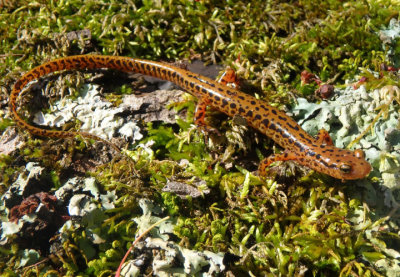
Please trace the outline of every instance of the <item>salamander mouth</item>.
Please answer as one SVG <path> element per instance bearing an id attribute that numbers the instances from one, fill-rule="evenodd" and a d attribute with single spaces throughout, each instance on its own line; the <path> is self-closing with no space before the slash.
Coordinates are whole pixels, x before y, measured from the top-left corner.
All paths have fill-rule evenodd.
<path id="1" fill-rule="evenodd" d="M 353 168 L 353 170 L 347 175 L 349 176 L 343 176 L 346 177 L 344 178 L 349 180 L 360 179 L 366 177 L 370 173 L 372 169 L 371 165 L 367 162 L 363 162 L 356 164 Z"/>
<path id="2" fill-rule="evenodd" d="M 367 162 L 362 168 L 364 169 L 363 176 L 367 176 L 371 171 L 372 169 L 371 165 Z"/>

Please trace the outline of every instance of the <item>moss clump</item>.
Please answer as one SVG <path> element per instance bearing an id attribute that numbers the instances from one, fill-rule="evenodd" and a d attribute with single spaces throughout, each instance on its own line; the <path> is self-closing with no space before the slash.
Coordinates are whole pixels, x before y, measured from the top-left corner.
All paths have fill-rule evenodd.
<path id="1" fill-rule="evenodd" d="M 55 187 L 59 187 L 66 180 L 77 175 L 93 175 L 104 191 L 115 191 L 118 195 L 114 209 L 107 210 L 105 224 L 96 227 L 106 241 L 100 246 L 92 246 L 83 227 L 66 232 L 63 243 L 58 245 L 54 261 L 50 262 L 44 253 L 37 267 L 16 268 L 19 263 L 18 241 L 11 240 L 0 253 L 0 270 L 12 277 L 15 271 L 28 276 L 57 271 L 61 274 L 104 276 L 113 274 L 135 235 L 136 225 L 131 219 L 140 215 L 137 200 L 145 196 L 164 207 L 164 213 L 176 217 L 175 240 L 189 248 L 199 250 L 224 251 L 236 256 L 228 268 L 233 274 L 274 275 L 287 276 L 303 274 L 348 276 L 353 275 L 379 276 L 386 273 L 394 261 L 387 250 L 394 250 L 399 241 L 397 224 L 388 218 L 376 220 L 377 215 L 358 199 L 349 198 L 349 186 L 316 174 L 303 177 L 295 167 L 285 164 L 270 171 L 277 174 L 277 179 L 261 180 L 248 171 L 266 152 L 259 145 L 271 146 L 268 140 L 248 132 L 232 131 L 232 121 L 221 119 L 217 129 L 231 136 L 205 136 L 192 126 L 194 105 L 190 98 L 176 108 L 186 108 L 189 117 L 177 120 L 177 125 L 151 124 L 146 126 L 147 137 L 136 144 L 127 146 L 126 156 L 87 171 L 75 169 L 76 163 L 89 154 L 103 157 L 103 151 L 90 148 L 87 144 L 61 143 L 43 140 L 30 140 L 18 154 L 0 157 L 0 186 L 2 193 L 17 177 L 17 169 L 33 159 L 48 169 Z M 320 77 L 323 82 L 334 78 L 338 84 L 357 75 L 360 67 L 365 69 L 361 75 L 368 78 L 370 88 L 399 83 L 393 73 L 383 73 L 382 78 L 373 77 L 369 70 L 378 71 L 382 63 L 390 64 L 377 31 L 399 15 L 398 7 L 389 1 L 246 1 L 138 1 L 72 0 L 68 1 L 0 1 L 0 28 L 2 53 L 0 57 L 0 101 L 7 98 L 12 86 L 20 75 L 38 64 L 56 57 L 92 52 L 161 60 L 189 59 L 199 57 L 206 61 L 232 66 L 255 90 L 258 97 L 268 99 L 272 105 L 281 106 L 288 103 L 292 92 L 312 99 L 315 86 L 300 87 L 300 73 L 305 69 Z M 182 199 L 159 190 L 171 179 L 191 184 L 201 178 L 211 189 L 211 193 L 200 199 Z M 56 88 L 77 87 L 83 76 L 66 77 L 63 85 L 55 84 Z M 130 92 L 129 85 L 114 88 L 118 95 L 106 96 L 117 103 L 122 95 Z M 13 123 L 7 117 L 0 120 L 0 133 Z M 392 55 L 399 55 L 396 41 Z M 44 89 L 52 98 L 56 92 L 48 91 L 49 85 Z"/>

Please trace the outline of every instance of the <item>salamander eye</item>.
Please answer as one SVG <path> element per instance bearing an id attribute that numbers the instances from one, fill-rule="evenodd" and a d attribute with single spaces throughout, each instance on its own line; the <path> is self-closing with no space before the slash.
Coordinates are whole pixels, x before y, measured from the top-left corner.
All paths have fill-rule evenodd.
<path id="1" fill-rule="evenodd" d="M 340 165 L 339 168 L 342 173 L 348 174 L 350 173 L 352 168 L 351 165 L 344 163 Z"/>
<path id="2" fill-rule="evenodd" d="M 363 158 L 363 159 L 365 158 L 365 154 L 363 150 L 359 149 L 358 149 L 354 150 L 354 152 L 355 156 L 359 158 Z"/>

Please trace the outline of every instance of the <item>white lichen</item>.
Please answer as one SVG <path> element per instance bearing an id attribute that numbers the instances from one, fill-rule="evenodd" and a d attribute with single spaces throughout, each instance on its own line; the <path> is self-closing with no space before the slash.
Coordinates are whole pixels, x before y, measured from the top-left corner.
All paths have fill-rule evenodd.
<path id="1" fill-rule="evenodd" d="M 144 241 L 140 242 L 137 247 L 143 251 L 146 249 L 152 250 L 154 254 L 152 264 L 153 274 L 157 276 L 214 276 L 226 269 L 223 261 L 225 253 L 215 253 L 208 251 L 196 251 L 189 249 L 183 247 L 169 239 L 169 234 L 173 234 L 173 226 L 171 220 L 166 220 L 156 227 L 150 232 L 151 236 Z M 146 230 L 153 224 L 162 218 L 155 215 L 161 213 L 161 209 L 148 199 L 140 199 L 139 204 L 143 211 L 143 215 L 134 219 L 137 224 L 138 234 L 142 234 Z M 137 259 L 125 262 L 124 266 L 131 268 L 134 267 L 134 273 L 140 262 L 140 255 Z"/>
<path id="2" fill-rule="evenodd" d="M 138 140 L 143 137 L 138 126 L 133 122 L 125 122 L 127 120 L 117 115 L 124 111 L 123 107 L 115 107 L 109 102 L 103 100 L 100 96 L 100 91 L 98 85 L 85 85 L 80 97 L 74 99 L 68 98 L 64 98 L 55 103 L 51 108 L 51 112 L 46 114 L 40 112 L 36 113 L 33 122 L 39 125 L 54 127 L 61 127 L 67 123 L 76 119 L 83 123 L 82 124 L 79 131 L 87 132 L 109 140 L 120 132 L 124 137 L 134 140 Z"/>

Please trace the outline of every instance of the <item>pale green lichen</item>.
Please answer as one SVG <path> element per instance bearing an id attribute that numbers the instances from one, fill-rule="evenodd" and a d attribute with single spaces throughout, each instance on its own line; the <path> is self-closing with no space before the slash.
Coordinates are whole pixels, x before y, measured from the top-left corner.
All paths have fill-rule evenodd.
<path id="1" fill-rule="evenodd" d="M 318 175 L 304 175 L 291 165 L 275 168 L 278 179 L 263 181 L 251 173 L 257 166 L 258 158 L 269 154 L 263 148 L 271 149 L 271 143 L 241 126 L 231 128 L 232 121 L 221 119 L 218 128 L 228 139 L 209 138 L 207 142 L 192 124 L 194 106 L 191 98 L 187 98 L 179 107 L 188 107 L 188 122 L 178 118 L 177 125 L 148 124 L 146 138 L 125 150 L 129 157 L 79 173 L 94 176 L 105 199 L 113 198 L 115 192 L 114 209 L 108 200 L 94 198 L 89 200 L 106 207 L 81 222 L 81 226 L 65 225 L 62 231 L 62 244 L 57 248 L 60 259 L 57 263 L 44 262 L 37 267 L 24 269 L 25 275 L 57 271 L 65 275 L 112 275 L 137 233 L 137 225 L 131 219 L 139 217 L 138 200 L 146 196 L 163 207 L 165 213 L 176 217 L 175 234 L 177 243 L 192 251 L 228 252 L 239 257 L 228 269 L 233 274 L 248 273 L 256 275 L 274 274 L 283 276 L 304 274 L 325 275 L 364 275 L 397 274 L 396 267 L 389 267 L 398 257 L 392 246 L 399 242 L 398 227 L 393 219 L 385 218 L 388 223 L 372 219 L 383 214 L 358 200 L 351 200 L 352 185 L 329 180 L 333 185 L 326 185 L 327 179 Z M 240 75 L 256 86 L 249 91 L 261 98 L 267 98 L 273 106 L 284 106 L 292 96 L 288 92 L 296 92 L 311 100 L 314 87 L 300 87 L 300 72 L 305 68 L 320 76 L 323 82 L 338 75 L 335 84 L 354 78 L 361 67 L 378 72 L 381 63 L 389 61 L 400 53 L 395 40 L 389 43 L 395 46 L 388 57 L 379 38 L 379 29 L 399 14 L 398 7 L 390 2 L 378 1 L 300 1 L 293 5 L 284 1 L 220 2 L 216 1 L 128 2 L 98 0 L 94 1 L 71 0 L 43 2 L 20 1 L 0 7 L 0 23 L 4 23 L 0 72 L 4 77 L 0 82 L 0 99 L 7 99 L 9 89 L 21 73 L 51 58 L 75 54 L 95 52 L 161 60 L 201 56 L 206 60 L 233 66 Z M 83 144 L 30 139 L 22 150 L 0 159 L 1 190 L 5 191 L 15 180 L 27 161 L 35 160 L 48 168 L 56 187 L 75 174 L 76 166 L 91 153 L 103 155 Z M 211 193 L 204 198 L 181 197 L 160 190 L 172 177 L 177 182 L 190 184 L 201 180 L 205 181 Z M 22 255 L 17 242 L 13 241 L 1 248 L 0 270 L 12 276 Z M 367 94 L 379 88 L 379 84 L 395 85 L 398 77 L 386 72 L 381 79 L 371 76 L 365 84 Z M 54 90 L 45 89 L 53 101 L 55 91 L 66 91 L 68 86 L 75 87 L 83 79 L 73 72 L 63 84 L 53 84 Z M 347 144 L 351 139 L 344 134 L 356 135 L 361 125 L 357 131 L 344 129 L 337 135 L 338 143 Z M 81 30 L 85 26 L 92 36 L 70 40 L 66 34 Z M 117 103 L 128 89 L 117 87 L 118 95 L 107 97 Z M 352 119 L 339 110 L 343 125 L 352 125 Z M 0 121 L 0 131 L 10 126 L 10 121 Z M 21 107 L 21 115 L 28 109 L 37 111 L 38 107 Z M 362 123 L 371 122 L 372 116 L 357 119 Z M 357 115 L 360 106 L 352 105 L 349 109 Z M 374 189 L 372 184 L 359 180 L 360 185 Z M 334 137 L 335 126 L 327 125 Z M 376 195 L 371 193 L 368 199 L 376 200 Z M 95 219 L 105 219 L 104 224 Z M 146 268 L 146 273 L 151 273 L 151 268 Z"/>
<path id="2" fill-rule="evenodd" d="M 126 122 L 123 118 L 116 116 L 124 111 L 121 107 L 114 108 L 111 103 L 102 100 L 97 86 L 91 86 L 89 85 L 82 88 L 81 96 L 76 99 L 69 99 L 65 98 L 54 104 L 48 113 L 44 114 L 41 112 L 36 113 L 33 122 L 39 125 L 54 127 L 61 127 L 72 121 L 78 119 L 81 123 L 80 130 L 84 132 L 88 132 L 106 139 L 110 139 L 117 134 L 119 134 L 127 139 L 128 138 L 135 140 L 134 141 L 142 139 L 143 136 L 140 132 L 139 127 L 131 122 Z"/>

